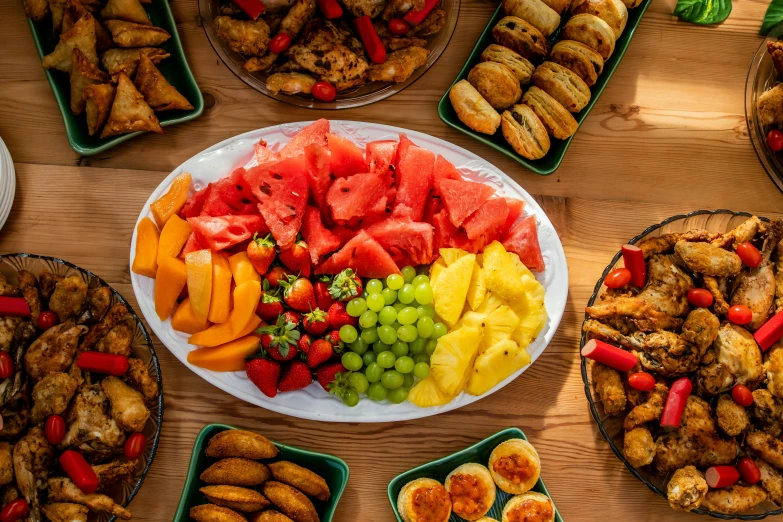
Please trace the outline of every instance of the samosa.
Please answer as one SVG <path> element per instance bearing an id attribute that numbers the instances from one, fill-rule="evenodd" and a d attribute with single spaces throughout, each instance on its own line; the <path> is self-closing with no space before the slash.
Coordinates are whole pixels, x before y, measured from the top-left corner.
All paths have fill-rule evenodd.
<path id="1" fill-rule="evenodd" d="M 86 87 L 90 85 L 110 82 L 110 77 L 87 59 L 82 51 L 75 47 L 72 52 L 73 65 L 70 74 L 70 81 L 71 99 L 70 106 L 72 113 L 76 115 L 80 114 L 84 111 L 85 105 L 83 94 Z"/>
<path id="2" fill-rule="evenodd" d="M 89 134 L 91 136 L 98 132 L 105 122 L 111 109 L 115 95 L 116 89 L 114 85 L 108 83 L 87 86 L 84 91 L 83 96 L 86 106 L 86 116 Z"/>
<path id="3" fill-rule="evenodd" d="M 44 19 L 49 12 L 49 7 L 48 0 L 24 0 L 23 4 L 24 8 L 25 14 L 34 21 L 39 22 Z"/>
<path id="4" fill-rule="evenodd" d="M 103 20 L 119 20 L 136 23 L 143 25 L 153 25 L 139 0 L 109 0 L 104 8 L 101 10 L 100 15 Z"/>
<path id="5" fill-rule="evenodd" d="M 60 40 L 56 46 L 53 52 L 43 58 L 42 63 L 43 67 L 47 69 L 54 69 L 66 72 L 70 72 L 72 65 L 72 50 L 76 48 L 80 49 L 84 54 L 88 61 L 94 64 L 98 64 L 98 58 L 96 50 L 96 39 L 94 17 L 88 13 L 78 20 L 71 29 L 60 36 Z"/>
<path id="6" fill-rule="evenodd" d="M 75 23 L 89 12 L 79 0 L 67 0 L 64 13 L 62 25 L 63 32 L 71 29 Z M 115 46 L 111 36 L 101 24 L 98 20 L 93 17 L 96 35 L 96 51 L 100 54 Z"/>
<path id="7" fill-rule="evenodd" d="M 52 16 L 53 34 L 60 34 L 62 32 L 63 15 L 64 17 L 65 0 L 48 0 L 49 8 L 51 12 Z"/>
<path id="8" fill-rule="evenodd" d="M 153 63 L 157 64 L 171 56 L 162 49 L 154 47 L 142 47 L 144 48 L 126 49 L 114 48 L 103 54 L 101 58 L 104 69 L 110 74 L 116 83 L 119 73 L 125 73 L 130 79 L 135 76 L 141 55 L 145 55 L 149 57 Z"/>
<path id="9" fill-rule="evenodd" d="M 119 47 L 131 48 L 153 46 L 158 46 L 167 41 L 171 36 L 168 32 L 161 28 L 118 20 L 108 20 L 104 23 L 111 33 L 114 41 Z"/>
<path id="10" fill-rule="evenodd" d="M 101 134 L 102 138 L 138 131 L 149 131 L 159 133 L 163 133 L 161 126 L 151 107 L 145 102 L 144 98 L 136 89 L 131 81 L 126 75 L 121 73 L 119 79 L 115 97 L 107 122 Z"/>
<path id="11" fill-rule="evenodd" d="M 140 58 L 138 69 L 134 82 L 135 86 L 144 97 L 146 101 L 154 111 L 179 110 L 193 110 L 192 104 L 168 82 L 159 70 L 152 62 L 148 56 L 142 54 Z"/>

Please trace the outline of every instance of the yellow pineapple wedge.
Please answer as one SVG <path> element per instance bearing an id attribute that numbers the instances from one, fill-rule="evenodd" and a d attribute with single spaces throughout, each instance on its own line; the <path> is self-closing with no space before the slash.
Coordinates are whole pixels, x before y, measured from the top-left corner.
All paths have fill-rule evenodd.
<path id="1" fill-rule="evenodd" d="M 490 313 L 499 307 L 506 303 L 496 294 L 492 292 L 488 291 L 484 301 L 480 307 L 476 311 L 480 313 L 490 314 Z"/>
<path id="2" fill-rule="evenodd" d="M 544 304 L 544 290 L 542 285 L 538 284 L 538 287 L 534 289 L 522 298 L 509 303 L 509 306 L 519 318 L 519 323 L 513 333 L 511 338 L 524 348 L 528 346 L 542 330 L 547 320 L 547 313 Z"/>
<path id="3" fill-rule="evenodd" d="M 525 350 L 517 345 L 513 340 L 503 340 L 490 347 L 476 358 L 466 388 L 467 393 L 474 395 L 482 395 L 496 386 L 512 374 L 530 363 L 530 358 Z"/>
<path id="4" fill-rule="evenodd" d="M 467 295 L 467 300 L 471 310 L 477 310 L 485 300 L 487 290 L 483 270 L 477 261 L 474 266 Z"/>
<path id="5" fill-rule="evenodd" d="M 411 388 L 408 395 L 408 401 L 419 407 L 424 408 L 444 405 L 450 402 L 454 399 L 455 395 L 450 396 L 445 394 L 440 390 L 432 377 L 428 376 L 420 381 Z"/>
<path id="6" fill-rule="evenodd" d="M 467 311 L 462 317 L 459 322 L 455 326 L 455 330 L 463 326 L 469 326 L 477 328 L 483 331 L 487 318 L 487 314 L 470 311 Z"/>
<path id="7" fill-rule="evenodd" d="M 468 255 L 468 252 L 464 250 L 456 248 L 443 248 L 439 250 L 441 258 L 445 261 L 446 266 L 449 266 L 462 257 Z"/>
<path id="8" fill-rule="evenodd" d="M 436 285 L 436 281 L 442 271 L 446 266 L 445 262 L 443 258 L 439 258 L 431 265 L 430 270 L 429 276 L 430 282 L 431 287 L 434 289 Z"/>
<path id="9" fill-rule="evenodd" d="M 486 315 L 485 326 L 481 343 L 479 349 L 479 355 L 492 346 L 501 341 L 510 339 L 512 334 L 520 324 L 520 319 L 509 306 L 504 304 L 490 313 Z"/>
<path id="10" fill-rule="evenodd" d="M 537 282 L 532 274 L 519 260 L 518 256 L 507 252 L 501 243 L 494 241 L 485 248 L 483 254 L 483 269 L 487 289 L 495 293 L 506 301 L 512 301 L 522 298 L 527 290 L 531 288 L 532 284 Z"/>
<path id="11" fill-rule="evenodd" d="M 448 327 L 453 327 L 459 320 L 466 302 L 467 294 L 475 261 L 475 254 L 468 254 L 455 261 L 439 274 L 433 291 L 434 299 L 434 307 L 437 314 Z"/>
<path id="12" fill-rule="evenodd" d="M 455 395 L 463 389 L 469 375 L 469 371 L 477 354 L 482 335 L 478 328 L 468 326 L 464 326 L 449 333 L 438 339 L 437 346 L 430 359 L 431 375 L 442 392 L 450 396 Z"/>

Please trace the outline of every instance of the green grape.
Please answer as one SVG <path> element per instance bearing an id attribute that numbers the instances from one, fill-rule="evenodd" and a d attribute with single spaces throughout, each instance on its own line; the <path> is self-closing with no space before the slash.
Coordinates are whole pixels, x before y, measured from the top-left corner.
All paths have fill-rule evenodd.
<path id="1" fill-rule="evenodd" d="M 390 325 L 396 332 L 400 327 L 401 326 L 399 322 L 396 321 Z"/>
<path id="2" fill-rule="evenodd" d="M 412 303 L 415 298 L 415 289 L 413 285 L 409 284 L 405 284 L 398 292 L 398 299 L 401 303 L 408 304 Z"/>
<path id="3" fill-rule="evenodd" d="M 385 302 L 383 297 L 379 292 L 374 294 L 370 294 L 367 298 L 367 306 L 371 311 L 378 312 L 385 306 Z"/>
<path id="4" fill-rule="evenodd" d="M 383 288 L 383 283 L 378 279 L 370 279 L 366 284 L 365 289 L 369 294 L 380 293 Z"/>
<path id="5" fill-rule="evenodd" d="M 366 290 L 362 290 L 364 291 L 358 296 L 366 300 L 369 294 Z"/>
<path id="6" fill-rule="evenodd" d="M 407 343 L 403 341 L 399 340 L 392 344 L 391 349 L 392 353 L 397 357 L 402 357 L 407 355 L 409 351 L 409 347 Z"/>
<path id="7" fill-rule="evenodd" d="M 358 372 L 352 372 L 348 377 L 348 381 L 351 387 L 352 387 L 359 393 L 365 393 L 370 383 L 364 373 Z"/>
<path id="8" fill-rule="evenodd" d="M 406 400 L 408 396 L 408 389 L 405 387 L 401 387 L 388 391 L 387 397 L 391 403 L 396 404 L 400 404 Z"/>
<path id="9" fill-rule="evenodd" d="M 403 386 L 401 387 L 408 389 L 412 387 L 414 383 L 414 375 L 410 373 L 408 373 L 403 375 Z"/>
<path id="10" fill-rule="evenodd" d="M 412 355 L 416 355 L 420 354 L 425 353 L 425 348 L 427 343 L 427 339 L 419 337 L 410 343 L 409 344 L 409 350 Z"/>
<path id="11" fill-rule="evenodd" d="M 348 351 L 343 354 L 341 358 L 341 363 L 347 370 L 352 371 L 357 371 L 361 369 L 363 365 L 363 361 L 360 355 L 351 351 Z"/>
<path id="12" fill-rule="evenodd" d="M 365 370 L 365 375 L 369 383 L 374 383 L 380 381 L 381 377 L 385 370 L 378 364 L 374 362 L 374 363 L 369 364 Z"/>
<path id="13" fill-rule="evenodd" d="M 398 312 L 406 307 L 406 304 L 403 303 L 399 301 L 396 301 L 392 306 L 395 310 L 398 314 Z"/>
<path id="14" fill-rule="evenodd" d="M 414 324 L 418 318 L 418 314 L 416 309 L 412 307 L 408 306 L 399 311 L 397 317 L 398 322 L 402 325 L 407 325 Z"/>
<path id="15" fill-rule="evenodd" d="M 426 355 L 431 356 L 435 350 L 437 346 L 437 342 L 436 341 L 431 339 L 427 344 L 425 349 Z"/>
<path id="16" fill-rule="evenodd" d="M 381 384 L 386 388 L 390 390 L 398 388 L 402 386 L 404 378 L 401 373 L 395 370 L 387 370 L 381 377 Z"/>
<path id="17" fill-rule="evenodd" d="M 376 312 L 371 310 L 365 310 L 361 315 L 359 319 L 359 323 L 362 328 L 371 328 L 375 326 L 378 320 L 378 316 Z"/>
<path id="18" fill-rule="evenodd" d="M 378 340 L 377 330 L 374 326 L 370 328 L 363 328 L 360 336 L 362 340 L 364 340 L 367 344 L 371 344 Z"/>
<path id="19" fill-rule="evenodd" d="M 379 339 L 384 343 L 390 345 L 394 343 L 397 339 L 397 334 L 395 330 L 392 326 L 387 325 L 383 325 L 377 328 Z"/>
<path id="20" fill-rule="evenodd" d="M 429 365 L 425 362 L 417 362 L 413 369 L 413 375 L 418 378 L 423 379 L 427 377 L 430 373 L 430 369 Z"/>
<path id="21" fill-rule="evenodd" d="M 377 363 L 380 367 L 385 369 L 392 368 L 396 361 L 396 357 L 393 352 L 389 351 L 385 351 L 377 355 Z"/>
<path id="22" fill-rule="evenodd" d="M 361 336 L 349 345 L 350 350 L 360 356 L 364 355 L 368 351 L 369 347 L 369 343 L 367 343 Z"/>
<path id="23" fill-rule="evenodd" d="M 381 383 L 376 381 L 369 385 L 367 392 L 369 398 L 375 401 L 382 401 L 386 399 L 388 395 L 388 391 Z"/>
<path id="24" fill-rule="evenodd" d="M 437 339 L 447 334 L 448 332 L 446 325 L 440 322 L 434 323 L 433 333 L 431 337 L 433 339 Z"/>
<path id="25" fill-rule="evenodd" d="M 389 344 L 383 343 L 380 339 L 372 344 L 373 351 L 376 355 L 382 353 L 382 352 L 390 350 L 390 346 Z"/>
<path id="26" fill-rule="evenodd" d="M 350 407 L 354 407 L 358 404 L 360 399 L 359 394 L 356 390 L 349 388 L 343 393 L 342 399 L 345 404 Z"/>
<path id="27" fill-rule="evenodd" d="M 416 327 L 412 325 L 402 325 L 397 330 L 397 335 L 399 339 L 408 343 L 415 341 L 418 337 L 418 333 Z"/>
<path id="28" fill-rule="evenodd" d="M 376 362 L 377 354 L 373 351 L 367 351 L 362 357 L 363 362 L 365 366 L 368 366 Z"/>
<path id="29" fill-rule="evenodd" d="M 428 276 L 424 274 L 418 274 L 411 282 L 411 284 L 415 287 L 425 283 L 429 284 L 430 281 Z"/>
<path id="30" fill-rule="evenodd" d="M 419 319 L 417 323 L 417 327 L 418 335 L 423 338 L 429 338 L 433 335 L 434 331 L 434 321 L 430 317 L 424 316 Z"/>
<path id="31" fill-rule="evenodd" d="M 429 283 L 424 283 L 415 287 L 415 291 L 414 294 L 416 302 L 422 305 L 427 305 L 431 303 L 433 299 L 433 292 L 432 288 Z"/>
<path id="32" fill-rule="evenodd" d="M 419 363 L 425 363 L 429 364 L 430 358 L 430 357 L 426 352 L 424 353 L 418 354 L 414 356 L 414 362 L 418 364 Z M 374 353 L 372 352 L 366 352 L 368 353 L 364 355 L 374 355 Z M 366 360 L 365 363 L 366 365 Z"/>
<path id="33" fill-rule="evenodd" d="M 435 312 L 433 307 L 428 305 L 422 305 L 417 307 L 417 313 L 420 318 L 425 316 L 434 319 L 435 317 Z"/>
<path id="34" fill-rule="evenodd" d="M 410 266 L 406 266 L 401 269 L 402 275 L 405 283 L 411 283 L 416 276 L 416 271 L 414 267 Z"/>
<path id="35" fill-rule="evenodd" d="M 351 343 L 358 338 L 358 333 L 355 327 L 348 324 L 349 325 L 344 325 L 340 328 L 339 332 L 340 338 L 343 342 L 347 343 Z"/>
<path id="36" fill-rule="evenodd" d="M 395 362 L 395 369 L 402 374 L 407 374 L 411 373 L 414 369 L 415 364 L 412 358 L 407 356 L 403 356 L 398 358 Z"/>
<path id="37" fill-rule="evenodd" d="M 394 290 L 388 288 L 384 288 L 381 294 L 384 297 L 385 303 L 388 306 L 393 304 L 397 299 L 397 292 Z"/>
<path id="38" fill-rule="evenodd" d="M 347 303 L 346 308 L 347 313 L 352 317 L 359 317 L 367 308 L 367 304 L 365 299 L 360 297 L 352 299 Z"/>
<path id="39" fill-rule="evenodd" d="M 386 306 L 378 313 L 378 320 L 381 325 L 390 325 L 396 321 L 397 315 L 397 310 L 391 306 Z"/>
<path id="40" fill-rule="evenodd" d="M 403 287 L 405 283 L 403 277 L 397 274 L 390 274 L 386 279 L 386 283 L 388 287 L 393 290 L 398 290 Z"/>

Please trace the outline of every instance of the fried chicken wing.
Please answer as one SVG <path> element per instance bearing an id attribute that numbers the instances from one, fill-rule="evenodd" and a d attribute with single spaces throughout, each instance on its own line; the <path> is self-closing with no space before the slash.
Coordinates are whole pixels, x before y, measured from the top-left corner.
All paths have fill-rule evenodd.
<path id="1" fill-rule="evenodd" d="M 388 0 L 383 10 L 382 19 L 388 21 L 395 18 L 402 18 L 409 10 L 422 10 L 425 5 L 425 0 Z"/>
<path id="2" fill-rule="evenodd" d="M 14 471 L 12 453 L 13 448 L 8 442 L 0 442 L 0 485 L 5 485 L 11 483 L 14 479 Z"/>
<path id="3" fill-rule="evenodd" d="M 747 512 L 766 500 L 767 494 L 761 486 L 756 485 L 748 486 L 736 484 L 730 487 L 719 489 L 711 489 L 707 494 L 702 504 L 703 508 L 720 513 L 729 514 L 735 514 Z"/>
<path id="4" fill-rule="evenodd" d="M 88 458 L 95 461 L 101 460 L 121 449 L 125 441 L 125 435 L 116 422 L 109 414 L 109 402 L 102 389 L 100 384 L 80 386 L 66 415 L 68 429 L 62 443 L 62 447 L 80 450 Z"/>
<path id="5" fill-rule="evenodd" d="M 381 19 L 377 19 L 373 21 L 373 25 L 385 49 L 389 52 L 396 51 L 412 47 L 421 47 L 423 48 L 427 46 L 427 40 L 421 38 L 410 36 L 399 36 L 392 33 L 388 28 L 388 24 Z"/>
<path id="6" fill-rule="evenodd" d="M 763 376 L 763 366 L 760 348 L 753 337 L 746 329 L 731 323 L 725 323 L 720 329 L 714 344 L 718 362 L 724 365 L 734 377 L 734 384 L 745 384 L 759 382 Z"/>
<path id="7" fill-rule="evenodd" d="M 720 237 L 721 234 L 712 233 L 705 230 L 696 229 L 682 233 L 665 234 L 657 237 L 648 238 L 636 244 L 643 252 L 645 259 L 655 254 L 660 254 L 668 252 L 672 250 L 677 242 L 682 241 L 697 242 L 712 241 Z"/>
<path id="8" fill-rule="evenodd" d="M 447 11 L 441 7 L 437 7 L 431 11 L 422 23 L 412 28 L 408 34 L 409 36 L 422 37 L 433 35 L 437 33 L 445 26 L 447 19 Z"/>
<path id="9" fill-rule="evenodd" d="M 5 439 L 17 439 L 24 431 L 28 425 L 30 413 L 26 397 L 20 392 L 11 397 L 8 401 L 4 403 L 0 412 L 3 418 L 3 426 L 0 432 L 0 438 Z"/>
<path id="10" fill-rule="evenodd" d="M 0 296 L 12 297 L 16 297 L 21 296 L 21 290 L 16 286 L 12 285 L 8 283 L 6 277 L 0 272 Z"/>
<path id="11" fill-rule="evenodd" d="M 757 101 L 757 110 L 759 119 L 763 125 L 776 125 L 783 124 L 783 84 L 779 83 L 760 94 Z"/>
<path id="12" fill-rule="evenodd" d="M 732 388 L 734 384 L 734 376 L 725 365 L 719 362 L 717 358 L 717 353 L 713 346 L 706 354 L 711 361 L 699 368 L 696 375 L 696 386 L 700 394 L 709 395 L 717 395 Z"/>
<path id="13" fill-rule="evenodd" d="M 705 308 L 698 308 L 691 311 L 688 315 L 682 327 L 682 331 L 680 335 L 684 340 L 695 345 L 701 357 L 716 339 L 719 332 L 720 324 L 720 320 L 711 312 Z"/>
<path id="14" fill-rule="evenodd" d="M 647 335 L 642 342 L 642 351 L 640 355 L 640 361 L 643 367 L 649 370 L 655 371 L 666 377 L 672 377 L 686 374 L 698 368 L 702 355 L 696 346 L 686 341 L 680 336 L 669 331 L 661 330 Z"/>
<path id="15" fill-rule="evenodd" d="M 626 406 L 626 395 L 623 382 L 619 372 L 609 367 L 594 361 L 591 365 L 591 371 L 596 393 L 600 398 L 606 415 L 616 415 L 623 412 Z"/>
<path id="16" fill-rule="evenodd" d="M 729 394 L 724 394 L 719 397 L 716 409 L 717 424 L 725 434 L 731 436 L 737 436 L 747 428 L 750 422 L 747 412 L 745 408 L 735 403 Z"/>
<path id="17" fill-rule="evenodd" d="M 727 290 L 725 289 L 726 283 L 726 278 L 719 279 L 713 276 L 705 276 L 703 278 L 704 287 L 713 295 L 714 301 L 713 309 L 717 315 L 726 315 L 730 307 L 729 303 L 726 300 Z"/>
<path id="18" fill-rule="evenodd" d="M 586 312 L 591 318 L 601 321 L 612 321 L 618 318 L 630 318 L 631 322 L 640 330 L 644 332 L 652 332 L 658 330 L 676 330 L 681 327 L 683 320 L 659 311 L 651 305 L 638 297 L 619 297 L 586 308 Z"/>
<path id="19" fill-rule="evenodd" d="M 151 413 L 144 403 L 141 393 L 137 391 L 115 376 L 108 376 L 102 380 L 101 386 L 109 401 L 111 406 L 111 414 L 119 427 L 125 430 L 133 432 L 141 432 L 144 428 L 146 422 Z"/>
<path id="20" fill-rule="evenodd" d="M 42 311 L 41 298 L 38 288 L 38 282 L 36 277 L 33 273 L 26 270 L 20 270 L 17 274 L 19 285 L 22 291 L 23 296 L 29 307 L 31 312 L 31 319 L 35 325 L 37 323 L 39 314 Z"/>
<path id="21" fill-rule="evenodd" d="M 64 322 L 78 314 L 82 309 L 86 300 L 88 289 L 87 283 L 78 276 L 71 276 L 61 280 L 56 283 L 54 290 L 49 301 L 49 309 L 57 314 L 60 321 Z"/>
<path id="22" fill-rule="evenodd" d="M 92 326 L 87 334 L 84 338 L 80 346 L 81 350 L 89 350 L 102 338 L 117 325 L 118 325 L 127 314 L 127 308 L 121 304 L 117 304 L 112 306 L 100 321 L 96 324 Z"/>
<path id="23" fill-rule="evenodd" d="M 57 284 L 64 279 L 64 276 L 52 273 L 51 271 L 45 269 L 41 271 L 38 277 L 39 286 L 42 298 L 47 301 L 50 300 L 55 290 Z"/>
<path id="24" fill-rule="evenodd" d="M 8 351 L 12 343 L 17 327 L 24 322 L 24 319 L 20 317 L 0 316 L 0 350 L 4 351 Z"/>
<path id="25" fill-rule="evenodd" d="M 779 436 L 783 431 L 783 400 L 775 398 L 767 389 L 757 389 L 752 392 L 753 396 L 753 406 L 751 410 L 751 414 L 756 421 L 760 429 L 775 436 Z"/>
<path id="26" fill-rule="evenodd" d="M 770 500 L 779 505 L 783 505 L 783 475 L 772 466 L 763 460 L 758 458 L 754 459 L 754 461 L 760 472 L 761 484 L 767 493 Z"/>
<path id="27" fill-rule="evenodd" d="M 306 23 L 316 13 L 316 4 L 315 0 L 296 0 L 280 23 L 279 31 L 285 32 L 293 38 L 298 35 Z"/>
<path id="28" fill-rule="evenodd" d="M 720 235 L 721 236 L 711 242 L 714 245 L 723 248 L 731 248 L 735 249 L 740 243 L 752 241 L 756 235 L 764 230 L 764 224 L 757 216 L 753 216 L 730 231 Z"/>
<path id="29" fill-rule="evenodd" d="M 610 326 L 593 319 L 588 319 L 583 326 L 583 331 L 588 332 L 601 339 L 611 341 L 621 345 L 633 351 L 637 351 L 642 349 L 642 343 L 644 339 L 644 333 L 638 332 L 628 336 L 615 329 Z"/>
<path id="30" fill-rule="evenodd" d="M 656 383 L 655 387 L 647 396 L 647 400 L 643 403 L 633 408 L 624 421 L 624 426 L 625 430 L 629 431 L 644 425 L 648 422 L 654 421 L 660 419 L 666 399 L 668 395 L 668 387 L 662 383 Z"/>
<path id="31" fill-rule="evenodd" d="M 670 506 L 675 510 L 690 511 L 699 507 L 704 500 L 709 488 L 705 478 L 703 474 L 693 466 L 686 466 L 675 471 L 667 485 L 667 495 Z"/>
<path id="32" fill-rule="evenodd" d="M 765 355 L 764 370 L 766 374 L 767 384 L 767 388 L 771 394 L 777 397 L 783 398 L 783 339 L 774 344 Z"/>
<path id="33" fill-rule="evenodd" d="M 76 320 L 77 324 L 91 325 L 100 320 L 108 310 L 111 304 L 111 299 L 112 295 L 111 291 L 108 287 L 103 286 L 92 289 L 90 289 L 87 294 L 86 307 Z"/>
<path id="34" fill-rule="evenodd" d="M 268 26 L 265 21 L 261 18 L 254 21 L 250 20 L 239 20 L 225 16 L 218 16 L 213 21 L 216 34 L 219 38 L 226 42 L 230 49 L 238 53 L 251 56 L 263 56 L 267 49 L 270 41 L 270 31 Z"/>
<path id="35" fill-rule="evenodd" d="M 682 241 L 678 241 L 675 245 L 674 249 L 688 268 L 694 272 L 710 276 L 721 277 L 732 277 L 738 274 L 742 268 L 742 262 L 737 254 L 720 248 L 708 243 Z"/>
<path id="36" fill-rule="evenodd" d="M 120 355 L 129 356 L 131 352 L 131 346 L 133 338 L 133 329 L 126 323 L 120 323 L 107 332 L 105 336 L 99 340 L 95 346 L 96 350 L 100 352 Z"/>
<path id="37" fill-rule="evenodd" d="M 85 495 L 69 478 L 49 478 L 48 483 L 50 501 L 60 502 L 75 503 L 83 505 L 93 511 L 109 513 L 123 519 L 127 520 L 132 518 L 131 513 L 126 509 L 116 504 L 110 497 L 100 494 L 93 494 Z"/>
<path id="38" fill-rule="evenodd" d="M 89 509 L 85 506 L 73 503 L 67 503 L 53 502 L 43 506 L 42 510 L 47 519 L 53 522 L 87 522 L 88 518 Z"/>
<path id="39" fill-rule="evenodd" d="M 768 433 L 761 431 L 752 431 L 746 436 L 745 440 L 747 447 L 751 449 L 754 453 L 757 456 L 778 469 L 783 469 L 783 442 Z"/>
<path id="40" fill-rule="evenodd" d="M 29 506 L 28 520 L 40 520 L 39 489 L 44 489 L 46 481 L 54 455 L 54 451 L 45 438 L 43 430 L 39 425 L 29 430 L 13 448 L 13 463 L 16 482 L 20 492 L 27 502 Z"/>
<path id="41" fill-rule="evenodd" d="M 315 83 L 316 79 L 310 75 L 296 72 L 286 72 L 284 73 L 276 73 L 269 76 L 266 82 L 267 89 L 276 94 L 280 92 L 287 94 L 295 94 L 299 93 L 310 94 Z"/>
<path id="42" fill-rule="evenodd" d="M 150 376 L 146 365 L 140 359 L 134 358 L 129 358 L 129 370 L 123 377 L 133 388 L 140 392 L 147 403 L 153 402 L 158 397 L 158 385 L 154 378 Z"/>
<path id="43" fill-rule="evenodd" d="M 372 19 L 377 17 L 383 10 L 387 0 L 343 0 L 343 3 L 352 16 L 356 18 L 364 16 L 368 16 Z"/>
<path id="44" fill-rule="evenodd" d="M 652 463 L 655 453 L 655 442 L 649 430 L 643 427 L 639 427 L 625 432 L 624 436 L 623 451 L 623 455 L 630 464 L 635 467 L 640 467 Z"/>
<path id="45" fill-rule="evenodd" d="M 429 51 L 420 47 L 410 47 L 408 48 L 390 53 L 384 63 L 373 65 L 369 73 L 369 80 L 400 83 L 406 81 L 413 73 L 417 69 L 426 64 Z"/>
<path id="46" fill-rule="evenodd" d="M 695 286 L 692 278 L 673 262 L 671 256 L 655 255 L 650 257 L 647 263 L 647 282 L 643 290 L 639 293 L 638 297 L 651 305 L 656 309 L 673 317 L 683 317 L 691 310 L 687 298 L 687 293 Z"/>
<path id="47" fill-rule="evenodd" d="M 24 365 L 28 374 L 34 381 L 38 381 L 50 373 L 66 371 L 71 364 L 77 349 L 79 339 L 87 330 L 86 326 L 75 325 L 71 320 L 53 327 L 46 331 L 31 344 L 24 356 Z"/>
<path id="48" fill-rule="evenodd" d="M 66 373 L 62 372 L 54 372 L 49 374 L 34 385 L 32 393 L 33 406 L 31 412 L 31 420 L 34 424 L 38 424 L 44 421 L 49 415 L 56 414 L 62 414 L 66 409 L 76 390 L 78 384 L 76 380 Z"/>
<path id="49" fill-rule="evenodd" d="M 124 462 L 116 460 L 111 462 L 91 466 L 97 477 L 99 482 L 98 491 L 104 491 L 110 486 L 124 481 L 134 475 L 136 470 L 136 461 Z"/>

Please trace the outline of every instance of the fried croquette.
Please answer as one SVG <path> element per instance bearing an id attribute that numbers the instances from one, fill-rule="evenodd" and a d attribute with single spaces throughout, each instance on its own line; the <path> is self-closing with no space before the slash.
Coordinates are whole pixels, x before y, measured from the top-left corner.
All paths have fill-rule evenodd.
<path id="1" fill-rule="evenodd" d="M 224 485 L 214 485 L 201 488 L 199 489 L 206 497 L 209 502 L 242 512 L 248 513 L 262 510 L 271 504 L 263 495 L 251 489 L 241 487 Z"/>
<path id="2" fill-rule="evenodd" d="M 211 504 L 205 504 L 192 507 L 189 512 L 190 518 L 198 522 L 246 522 L 247 520 L 244 516 L 228 508 Z"/>
<path id="3" fill-rule="evenodd" d="M 296 489 L 286 484 L 275 481 L 268 481 L 263 486 L 263 492 L 265 496 L 287 516 L 295 522 L 321 522 L 312 502 L 302 493 Z"/>
<path id="4" fill-rule="evenodd" d="M 256 486 L 265 482 L 271 478 L 271 474 L 266 465 L 250 460 L 242 458 L 226 458 L 215 463 L 208 468 L 200 475 L 200 479 L 207 484 L 243 486 Z"/>
<path id="5" fill-rule="evenodd" d="M 281 461 L 269 464 L 269 469 L 276 480 L 294 487 L 308 495 L 322 501 L 327 501 L 330 497 L 330 491 L 326 482 L 322 477 L 310 470 L 288 461 Z"/>
<path id="6" fill-rule="evenodd" d="M 269 510 L 265 511 L 251 514 L 247 517 L 249 522 L 294 522 L 292 519 L 275 510 Z"/>
<path id="7" fill-rule="evenodd" d="M 227 430 L 217 434 L 211 438 L 207 446 L 206 452 L 206 456 L 216 458 L 221 458 L 236 457 L 254 460 L 267 459 L 275 457 L 279 451 L 268 439 L 261 435 L 243 430 Z"/>

